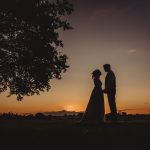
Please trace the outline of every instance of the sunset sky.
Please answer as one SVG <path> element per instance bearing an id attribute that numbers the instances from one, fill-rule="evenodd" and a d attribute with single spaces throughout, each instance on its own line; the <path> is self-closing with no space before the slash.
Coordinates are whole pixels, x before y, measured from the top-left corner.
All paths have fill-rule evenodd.
<path id="1" fill-rule="evenodd" d="M 64 49 L 63 53 L 67 54 L 69 58 L 67 63 L 71 66 L 66 73 L 62 75 L 62 80 L 52 80 L 51 83 L 52 89 L 48 92 L 42 93 L 38 96 L 26 97 L 20 102 L 17 101 L 15 96 L 7 98 L 8 93 L 7 92 L 0 95 L 0 113 L 4 112 L 25 113 L 29 113 L 53 111 L 63 110 L 63 109 L 71 111 L 84 111 L 89 100 L 90 95 L 93 88 L 93 82 L 91 76 L 91 72 L 95 69 L 99 68 L 102 72 L 101 80 L 103 84 L 104 89 L 104 80 L 106 74 L 103 69 L 103 64 L 107 63 L 111 64 L 113 70 L 116 75 L 117 81 L 117 104 L 118 110 L 124 110 L 129 113 L 150 113 L 150 0 L 70 0 L 74 5 L 74 13 L 68 18 L 74 28 L 75 29 L 64 32 L 62 32 L 60 38 L 62 38 L 64 43 Z M 107 97 L 105 97 L 106 113 L 108 113 L 109 109 L 107 101 Z"/>

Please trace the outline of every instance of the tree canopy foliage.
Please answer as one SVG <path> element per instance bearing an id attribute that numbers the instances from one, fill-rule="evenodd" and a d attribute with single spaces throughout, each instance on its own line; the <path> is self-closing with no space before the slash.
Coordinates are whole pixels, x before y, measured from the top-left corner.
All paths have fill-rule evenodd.
<path id="1" fill-rule="evenodd" d="M 17 100 L 21 100 L 25 95 L 30 96 L 35 94 L 39 94 L 41 91 L 50 90 L 50 80 L 54 78 L 59 79 L 61 78 L 61 73 L 66 71 L 69 66 L 67 66 L 67 56 L 62 53 L 58 50 L 63 48 L 62 40 L 59 39 L 59 29 L 67 30 L 72 28 L 70 24 L 66 18 L 73 12 L 73 5 L 65 0 L 60 1 L 60 0 L 53 1 L 45 0 L 1 0 L 0 3 L 0 93 L 9 90 L 9 96 L 13 95 L 17 95 Z"/>

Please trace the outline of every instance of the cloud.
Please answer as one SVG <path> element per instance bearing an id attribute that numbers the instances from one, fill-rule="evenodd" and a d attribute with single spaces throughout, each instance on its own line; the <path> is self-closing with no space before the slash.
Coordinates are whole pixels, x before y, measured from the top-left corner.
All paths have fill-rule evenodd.
<path id="1" fill-rule="evenodd" d="M 130 13 L 133 9 L 135 5 L 136 1 L 136 0 L 131 1 L 129 0 L 125 1 L 115 0 L 109 1 L 109 0 L 107 1 L 96 1 L 95 6 L 93 6 L 93 10 L 94 9 L 92 13 L 91 14 L 91 19 L 104 18 L 106 18 L 114 16 L 121 16 L 121 17 L 126 14 Z"/>
<path id="2" fill-rule="evenodd" d="M 136 53 L 138 51 L 135 49 L 132 49 L 128 50 L 128 53 Z"/>
<path id="3" fill-rule="evenodd" d="M 118 111 L 120 112 L 129 111 L 133 111 L 138 109 L 122 109 L 120 110 Z"/>
<path id="4" fill-rule="evenodd" d="M 143 103 L 146 105 L 149 105 L 149 103 L 147 102 Z"/>
<path id="5" fill-rule="evenodd" d="M 91 14 L 91 19 L 94 19 L 104 17 L 109 17 L 113 15 L 114 13 L 114 9 L 110 8 L 112 9 L 108 8 L 110 9 L 102 9 L 94 11 L 92 15 Z"/>

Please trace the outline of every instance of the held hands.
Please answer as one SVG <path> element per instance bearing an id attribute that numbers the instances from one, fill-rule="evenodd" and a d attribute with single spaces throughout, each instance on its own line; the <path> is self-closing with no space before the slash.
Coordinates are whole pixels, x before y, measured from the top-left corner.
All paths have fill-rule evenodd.
<path id="1" fill-rule="evenodd" d="M 103 89 L 103 93 L 107 93 L 107 89 Z"/>

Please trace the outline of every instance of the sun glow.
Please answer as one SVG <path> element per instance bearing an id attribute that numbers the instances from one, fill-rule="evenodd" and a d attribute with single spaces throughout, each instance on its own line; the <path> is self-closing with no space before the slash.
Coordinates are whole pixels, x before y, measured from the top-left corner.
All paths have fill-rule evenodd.
<path id="1" fill-rule="evenodd" d="M 76 111 L 76 110 L 75 106 L 71 105 L 69 105 L 65 107 L 65 110 L 68 111 Z"/>

